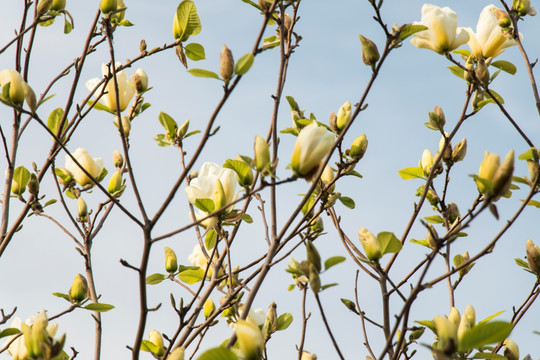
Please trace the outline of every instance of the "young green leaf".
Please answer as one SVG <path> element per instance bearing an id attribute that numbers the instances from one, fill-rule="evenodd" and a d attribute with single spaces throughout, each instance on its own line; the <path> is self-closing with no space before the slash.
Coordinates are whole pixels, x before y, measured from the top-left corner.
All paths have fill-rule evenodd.
<path id="1" fill-rule="evenodd" d="M 91 311 L 102 312 L 106 312 L 114 308 L 114 306 L 109 304 L 97 303 L 91 303 L 85 306 L 84 307 L 84 308 Z"/>
<path id="2" fill-rule="evenodd" d="M 207 350 L 198 357 L 197 360 L 238 360 L 238 356 L 233 351 L 228 348 L 224 346 L 219 346 L 221 347 L 210 348 L 212 349 Z"/>
<path id="3" fill-rule="evenodd" d="M 507 61 L 503 60 L 497 60 L 499 61 L 492 62 L 490 65 L 508 73 L 512 75 L 516 74 L 517 69 L 515 65 Z"/>
<path id="4" fill-rule="evenodd" d="M 176 122 L 172 117 L 162 111 L 158 116 L 159 121 L 166 131 L 169 138 L 170 139 L 174 139 L 176 134 L 176 131 L 178 126 Z"/>
<path id="5" fill-rule="evenodd" d="M 178 278 L 183 282 L 187 283 L 188 284 L 193 284 L 198 282 L 202 280 L 204 276 L 204 271 L 202 268 L 196 267 L 188 267 L 184 270 L 183 271 L 180 267 L 180 273 L 178 274 Z"/>
<path id="6" fill-rule="evenodd" d="M 278 331 L 279 331 L 287 329 L 289 327 L 293 320 L 293 318 L 292 314 L 288 313 L 282 313 L 278 318 L 277 332 Z"/>
<path id="7" fill-rule="evenodd" d="M 21 332 L 22 331 L 16 328 L 7 328 L 1 331 L 0 332 L 0 338 L 8 336 L 17 334 Z"/>
<path id="8" fill-rule="evenodd" d="M 196 200 L 194 205 L 199 209 L 207 213 L 212 213 L 215 209 L 215 204 L 213 200 L 206 198 L 202 199 L 198 199 Z"/>
<path id="9" fill-rule="evenodd" d="M 205 59 L 205 52 L 204 48 L 201 44 L 195 43 L 191 43 L 186 45 L 185 44 L 184 51 L 185 51 L 185 55 L 190 59 L 194 61 L 197 61 Z"/>
<path id="10" fill-rule="evenodd" d="M 400 251 L 402 247 L 402 245 L 398 238 L 394 234 L 390 232 L 382 232 L 377 235 L 377 240 L 379 244 L 381 251 L 383 255 L 387 253 L 396 253 Z"/>
<path id="11" fill-rule="evenodd" d="M 354 302 L 350 300 L 345 298 L 340 298 L 341 302 L 350 310 L 358 314 L 358 312 L 356 309 L 355 303 Z"/>
<path id="12" fill-rule="evenodd" d="M 444 223 L 444 219 L 441 216 L 437 215 L 434 215 L 430 216 L 424 217 L 425 220 L 430 223 L 436 224 L 440 224 Z"/>
<path id="13" fill-rule="evenodd" d="M 50 131 L 55 134 L 58 134 L 58 132 L 61 120 L 64 114 L 64 112 L 62 108 L 56 108 L 58 109 L 53 110 L 50 114 L 47 121 L 47 126 Z M 63 133 L 67 127 L 68 123 L 67 118 L 63 125 L 61 133 Z"/>
<path id="14" fill-rule="evenodd" d="M 482 323 L 478 324 L 469 330 L 465 332 L 459 342 L 459 352 L 465 352 L 490 344 L 504 341 L 510 334 L 513 327 L 512 323 L 501 321 L 493 321 L 495 322 Z"/>
<path id="15" fill-rule="evenodd" d="M 448 68 L 451 72 L 453 74 L 458 77 L 462 79 L 464 79 L 464 70 L 458 66 L 456 65 L 452 66 L 449 66 Z"/>
<path id="16" fill-rule="evenodd" d="M 324 265 L 325 271 L 334 266 L 345 261 L 346 259 L 345 257 L 341 256 L 335 256 L 328 258 L 324 263 Z"/>
<path id="17" fill-rule="evenodd" d="M 175 35 L 177 39 L 181 39 L 181 41 L 185 41 L 192 35 L 196 35 L 200 33 L 202 26 L 194 2 L 188 0 L 184 0 L 178 5 L 176 13 L 176 20 L 178 25 L 178 29 L 179 33 Z"/>
<path id="18" fill-rule="evenodd" d="M 146 284 L 151 285 L 159 284 L 160 283 L 165 279 L 168 277 L 164 274 L 156 273 L 148 276 L 147 276 L 146 280 Z"/>
<path id="19" fill-rule="evenodd" d="M 220 79 L 220 77 L 215 73 L 211 71 L 202 69 L 191 69 L 187 71 L 194 76 L 198 77 L 209 78 Z"/>
<path id="20" fill-rule="evenodd" d="M 248 53 L 243 56 L 236 62 L 234 70 L 235 74 L 239 75 L 243 75 L 249 71 L 254 62 L 254 57 L 252 53 Z"/>
<path id="21" fill-rule="evenodd" d="M 407 180 L 417 178 L 422 178 L 424 177 L 424 173 L 421 167 L 409 167 L 409 168 L 405 168 L 398 171 L 398 173 L 402 179 Z"/>
<path id="22" fill-rule="evenodd" d="M 400 36 L 400 40 L 402 41 L 414 34 L 421 31 L 428 29 L 429 28 L 423 25 L 411 24 L 407 24 L 403 26 L 399 35 Z"/>
<path id="23" fill-rule="evenodd" d="M 354 199 L 353 201 L 350 197 L 340 196 L 339 195 L 338 199 L 343 205 L 350 209 L 354 209 L 355 208 L 355 204 Z"/>

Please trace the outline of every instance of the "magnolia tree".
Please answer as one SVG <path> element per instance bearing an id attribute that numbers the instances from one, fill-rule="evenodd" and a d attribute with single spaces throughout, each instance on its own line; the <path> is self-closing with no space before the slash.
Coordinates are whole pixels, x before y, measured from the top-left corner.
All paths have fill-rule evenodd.
<path id="1" fill-rule="evenodd" d="M 406 359 L 431 356 L 437 359 L 529 359 L 537 330 L 540 259 L 538 229 L 539 155 L 536 148 L 540 99 L 534 73 L 535 55 L 527 53 L 526 38 L 534 38 L 534 9 L 527 0 L 476 5 L 462 5 L 464 17 L 477 22 L 476 29 L 458 26 L 458 12 L 431 4 L 367 1 L 349 14 L 321 8 L 314 13 L 300 0 L 265 0 L 209 5 L 188 0 L 168 6 L 109 0 L 82 5 L 62 0 L 21 1 L 4 10 L 3 34 L 16 27 L 14 35 L 3 35 L 0 45 L 3 161 L 5 172 L 0 231 L 0 359 L 99 359 L 103 358 L 210 359 L 329 358 Z M 333 82 L 322 74 L 331 58 L 329 73 L 345 65 Z M 340 19 L 356 19 L 354 30 Z M 152 33 L 153 28 L 167 28 L 167 33 Z M 305 111 L 306 103 L 321 114 Z M 242 29 L 231 33 L 231 22 Z M 331 47 L 341 42 L 340 53 Z"/>

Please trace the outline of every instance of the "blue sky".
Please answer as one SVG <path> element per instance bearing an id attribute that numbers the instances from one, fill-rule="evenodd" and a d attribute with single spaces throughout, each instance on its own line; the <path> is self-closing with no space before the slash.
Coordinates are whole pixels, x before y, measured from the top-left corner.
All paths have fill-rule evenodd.
<path id="1" fill-rule="evenodd" d="M 422 125 L 435 104 L 444 108 L 448 126 L 456 124 L 465 96 L 465 82 L 454 76 L 445 68 L 451 64 L 443 57 L 429 50 L 417 49 L 406 41 L 387 61 L 368 99 L 369 107 L 359 116 L 343 143 L 349 145 L 356 136 L 365 132 L 369 140 L 368 152 L 356 168 L 365 178 L 344 179 L 336 189 L 357 202 L 354 211 L 336 205 L 347 233 L 354 241 L 360 225 L 374 232 L 393 231 L 399 238 L 413 209 L 415 189 L 423 183 L 419 180 L 402 181 L 396 171 L 417 164 L 425 147 L 435 153 L 441 136 Z M 369 2 L 347 1 L 335 2 L 303 2 L 296 30 L 303 38 L 292 58 L 284 94 L 294 96 L 301 108 L 323 122 L 347 100 L 357 103 L 370 76 L 370 69 L 362 64 L 359 33 L 373 40 L 382 48 L 384 35 L 373 19 Z M 130 75 L 139 66 L 147 72 L 153 88 L 145 97 L 153 105 L 134 122 L 130 142 L 137 179 L 150 212 L 155 211 L 180 172 L 177 150 L 157 147 L 151 138 L 162 131 L 156 116 L 163 110 L 180 123 L 190 118 L 192 129 L 203 129 L 222 93 L 220 81 L 196 78 L 187 73 L 171 50 L 143 60 L 127 71 Z M 51 315 L 63 310 L 67 304 L 50 293 L 67 291 L 75 274 L 84 271 L 82 260 L 67 237 L 44 218 L 30 217 L 0 261 L 0 308 L 7 310 L 18 305 L 18 316 L 25 318 L 46 307 Z M 96 276 L 103 302 L 114 304 L 117 308 L 104 316 L 104 358 L 127 358 L 136 326 L 137 310 L 136 276 L 119 264 L 120 257 L 136 265 L 139 261 L 141 245 L 140 232 L 118 211 L 114 212 L 94 245 Z M 538 209 L 531 208 L 520 218 L 490 256 L 480 262 L 456 292 L 457 308 L 462 311 L 469 302 L 476 308 L 478 320 L 505 309 L 501 319 L 510 319 L 513 306 L 519 305 L 531 288 L 535 278 L 515 266 L 513 258 L 524 256 L 527 237 L 540 244 L 537 228 Z M 255 135 L 267 135 L 279 58 L 277 50 L 260 54 L 217 119 L 221 130 L 211 140 L 195 168 L 205 161 L 222 162 L 239 154 L 251 155 Z M 486 150 L 503 155 L 513 148 L 518 155 L 528 147 L 494 105 L 488 105 L 477 115 L 467 120 L 453 143 L 468 137 L 468 157 L 453 169 L 449 197 L 464 213 L 478 192 L 469 174 L 476 173 Z M 214 2 L 195 1 L 204 30 L 191 40 L 205 45 L 207 59 L 189 66 L 217 71 L 222 43 L 228 45 L 236 59 L 250 51 L 262 19 L 257 10 L 238 0 Z M 68 2 L 67 8 L 75 19 L 75 29 L 69 36 L 62 33 L 61 21 L 38 31 L 29 82 L 38 95 L 60 70 L 78 56 L 99 2 Z M 126 17 L 136 26 L 116 30 L 114 43 L 118 62 L 137 56 L 140 39 L 145 39 L 149 49 L 172 42 L 172 19 L 178 1 L 144 2 L 126 0 Z M 331 325 L 347 358 L 365 356 L 358 319 L 343 307 L 338 298 L 353 298 L 354 264 L 350 260 L 323 275 L 323 283 L 339 282 L 339 286 L 327 290 L 320 296 L 328 309 Z M 508 110 L 535 143 L 539 143 L 540 125 L 523 62 L 517 48 L 510 48 L 499 58 L 513 62 L 519 68 L 515 77 L 502 72 L 491 87 L 503 96 Z M 286 292 L 291 277 L 283 271 L 285 262 L 271 272 L 268 285 L 256 299 L 254 307 L 266 309 L 273 300 L 278 304 L 278 313 L 289 312 L 299 315 L 288 332 L 275 334 L 270 343 L 270 358 L 294 358 L 300 330 L 299 314 L 300 292 Z M 112 151 L 122 147 L 110 114 L 96 111 L 87 118 L 67 147 L 73 151 L 78 147 L 86 148 L 95 157 L 101 157 L 112 174 Z M 469 236 L 456 243 L 453 253 L 475 253 L 491 240 L 517 208 L 527 189 L 499 202 L 500 221 L 483 213 L 468 231 Z M 88 359 L 92 350 L 93 321 L 87 312 L 80 311 L 59 320 L 59 333 L 68 332 L 67 344 L 81 352 L 79 358 Z M 168 293 L 181 297 L 182 290 L 165 282 L 149 289 L 150 304 L 164 303 L 161 310 L 150 315 L 148 326 L 170 334 L 175 330 L 176 320 L 168 304 Z M 39 165 L 46 156 L 51 139 L 37 124 L 31 122 L 22 140 L 18 163 L 29 168 L 33 160 Z M 148 272 L 163 272 L 163 246 L 176 250 L 180 263 L 185 264 L 196 240 L 194 232 L 186 232 L 155 245 Z M 423 292 L 413 310 L 413 319 L 429 319 L 450 312 L 445 285 Z M 233 260 L 242 265 L 265 251 L 258 221 L 243 228 Z M 335 358 L 312 297 L 307 303 L 312 314 L 306 347 L 321 358 Z M 422 1 L 385 1 L 382 14 L 388 25 L 419 21 Z M 512 335 L 524 354 L 536 355 L 538 306 L 534 306 Z M 155 233 L 165 233 L 189 222 L 187 203 L 182 189 Z M 108 50 L 103 46 L 88 58 L 75 98 L 78 102 L 89 94 L 83 82 L 101 74 L 101 63 L 108 62 Z M 281 225 L 309 186 L 302 180 L 279 188 Z M 480 10 L 490 2 L 436 2 L 438 6 L 450 6 L 458 15 L 459 26 L 475 27 Z M 8 1 L 0 14 L 0 46 L 10 40 L 22 9 L 20 2 Z M 362 276 L 360 298 L 371 317 L 379 318 L 380 297 L 377 284 Z M 391 275 L 399 278 L 427 253 L 426 249 L 408 242 Z M 327 217 L 323 218 L 328 234 L 316 242 L 323 257 L 346 255 Z M 527 18 L 520 26 L 530 58 L 535 60 L 540 50 L 535 37 L 539 26 L 537 17 Z M 38 111 L 45 119 L 51 110 L 64 105 L 71 76 L 52 89 L 57 95 Z M 279 177 L 286 178 L 291 172 L 285 169 L 296 138 L 285 134 L 280 137 Z M 217 345 L 232 332 L 222 324 L 205 346 Z M 291 126 L 289 106 L 283 101 L 278 120 L 280 129 Z M 13 51 L 0 54 L 0 69 L 13 68 Z M 105 198 L 97 190 L 84 198 L 92 208 Z M 2 129 L 9 129 L 11 109 L 1 106 Z M 418 222 L 409 237 L 423 239 L 426 231 Z M 48 198 L 56 198 L 50 177 L 42 187 Z M 369 327 L 372 345 L 377 349 L 381 337 L 377 330 Z M 136 204 L 128 190 L 121 203 L 133 210 Z M 524 162 L 516 162 L 516 175 L 528 175 Z M 187 141 L 187 155 L 195 149 L 197 136 Z M 439 260 L 430 273 L 434 277 L 444 266 Z M 292 254 L 298 261 L 306 257 L 302 249 Z M 50 213 L 65 218 L 57 204 Z M 260 215 L 254 206 L 249 212 L 255 219 Z M 431 343 L 431 334 L 425 334 L 421 341 Z M 423 217 L 433 214 L 427 206 L 422 213 Z M 56 165 L 63 166 L 63 153 Z M 436 186 L 442 187 L 442 179 L 436 179 Z M 0 166 L 7 166 L 2 155 Z"/>

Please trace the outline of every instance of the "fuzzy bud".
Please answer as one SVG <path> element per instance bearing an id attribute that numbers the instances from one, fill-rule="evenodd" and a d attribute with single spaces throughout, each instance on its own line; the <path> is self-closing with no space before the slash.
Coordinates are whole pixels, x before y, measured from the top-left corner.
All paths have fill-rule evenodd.
<path id="1" fill-rule="evenodd" d="M 275 333 L 277 331 L 278 323 L 277 310 L 276 312 L 277 307 L 276 302 L 271 302 L 273 303 L 269 306 L 264 325 L 263 326 L 263 331 L 265 336 L 265 340 L 269 338 L 271 334 Z"/>
<path id="2" fill-rule="evenodd" d="M 205 318 L 207 318 L 214 314 L 216 307 L 213 301 L 209 298 L 207 298 L 203 306 L 203 314 Z"/>
<path id="3" fill-rule="evenodd" d="M 508 14 L 504 11 L 500 9 L 494 7 L 493 12 L 494 14 L 497 19 L 498 23 L 499 26 L 504 29 L 508 29 L 512 24 L 512 22 Z"/>
<path id="4" fill-rule="evenodd" d="M 450 202 L 447 206 L 446 213 L 448 217 L 450 224 L 453 224 L 460 216 L 460 212 L 458 206 L 454 202 Z"/>
<path id="5" fill-rule="evenodd" d="M 88 286 L 86 278 L 82 274 L 77 274 L 74 279 L 71 287 L 69 291 L 69 297 L 73 302 L 78 303 L 86 299 L 88 291 Z"/>
<path id="6" fill-rule="evenodd" d="M 430 248 L 433 249 L 438 249 L 439 247 L 439 242 L 440 240 L 437 232 L 433 225 L 429 224 L 428 227 L 428 234 L 426 239 Z"/>
<path id="7" fill-rule="evenodd" d="M 123 166 L 124 160 L 121 154 L 116 150 L 114 150 L 112 157 L 113 162 L 114 166 L 118 169 L 121 169 Z"/>
<path id="8" fill-rule="evenodd" d="M 527 160 L 527 164 L 529 173 L 529 177 L 532 184 L 533 183 L 535 182 L 539 172 L 539 166 L 537 162 L 532 160 Z"/>
<path id="9" fill-rule="evenodd" d="M 476 64 L 475 74 L 477 78 L 483 86 L 487 86 L 489 82 L 490 76 L 488 68 L 483 57 L 479 57 L 477 60 L 477 66 Z"/>
<path id="10" fill-rule="evenodd" d="M 164 248 L 165 252 L 165 267 L 167 272 L 170 273 L 175 273 L 178 269 L 177 257 L 175 253 L 171 248 L 167 247 Z"/>
<path id="11" fill-rule="evenodd" d="M 503 345 L 504 343 L 504 356 L 509 360 L 518 360 L 520 359 L 519 354 L 519 348 L 517 344 L 513 341 L 509 339 L 505 339 Z"/>
<path id="12" fill-rule="evenodd" d="M 136 70 L 136 72 L 131 76 L 132 81 L 135 86 L 136 90 L 139 94 L 144 93 L 148 88 L 148 77 L 144 70 L 140 68 Z"/>
<path id="13" fill-rule="evenodd" d="M 121 128 L 118 120 L 118 116 L 115 116 L 115 119 L 114 124 L 118 129 L 121 134 L 123 131 L 124 136 L 129 136 L 131 128 L 131 122 L 128 116 L 122 115 L 121 118 Z"/>
<path id="14" fill-rule="evenodd" d="M 27 183 L 29 193 L 34 196 L 37 197 L 39 190 L 40 185 L 36 175 L 37 174 L 31 173 L 29 182 Z"/>
<path id="15" fill-rule="evenodd" d="M 441 130 L 443 129 L 446 122 L 445 118 L 445 114 L 440 106 L 435 106 L 433 111 L 429 113 L 429 122 L 432 128 Z"/>
<path id="16" fill-rule="evenodd" d="M 310 264 L 313 264 L 317 271 L 318 272 L 320 272 L 322 267 L 321 266 L 321 259 L 320 255 L 318 251 L 311 241 L 307 240 L 306 242 L 307 260 Z"/>
<path id="17" fill-rule="evenodd" d="M 501 165 L 497 170 L 494 176 L 493 181 L 493 195 L 495 200 L 504 195 L 509 189 L 511 185 L 514 168 L 514 152 L 512 149 L 506 156 Z"/>
<path id="18" fill-rule="evenodd" d="M 526 248 L 527 260 L 529 268 L 531 271 L 540 276 L 540 248 L 536 245 L 529 239 L 528 239 L 526 243 Z"/>
<path id="19" fill-rule="evenodd" d="M 362 59 L 365 64 L 372 67 L 376 64 L 380 57 L 377 47 L 375 43 L 369 39 L 361 35 L 359 35 L 360 40 L 362 44 Z"/>
<path id="20" fill-rule="evenodd" d="M 473 77 L 471 73 L 474 67 L 474 62 L 471 56 L 469 56 L 464 66 L 467 70 L 468 71 L 464 71 L 463 76 L 466 81 L 470 83 L 471 82 L 473 81 Z"/>
<path id="21" fill-rule="evenodd" d="M 452 161 L 452 145 L 449 139 L 448 138 L 449 134 L 445 132 L 444 136 L 442 136 L 440 141 L 439 144 L 439 151 L 442 152 L 443 156 L 442 158 L 445 162 Z M 448 139 L 447 145 L 445 146 L 446 139 Z"/>
<path id="22" fill-rule="evenodd" d="M 233 75 L 234 67 L 234 59 L 231 50 L 225 45 L 223 45 L 221 54 L 220 55 L 220 74 L 223 80 L 226 84 L 230 81 Z"/>
<path id="23" fill-rule="evenodd" d="M 456 163 L 463 160 L 466 154 L 467 148 L 467 142 L 466 138 L 463 138 L 454 148 L 452 151 L 452 162 Z"/>
<path id="24" fill-rule="evenodd" d="M 188 118 L 178 129 L 177 128 L 176 134 L 179 139 L 182 139 L 186 134 L 189 129 L 189 126 L 190 122 Z"/>
<path id="25" fill-rule="evenodd" d="M 40 0 L 37 6 L 37 16 L 38 18 L 44 15 L 50 10 L 51 6 L 52 6 L 53 0 Z"/>

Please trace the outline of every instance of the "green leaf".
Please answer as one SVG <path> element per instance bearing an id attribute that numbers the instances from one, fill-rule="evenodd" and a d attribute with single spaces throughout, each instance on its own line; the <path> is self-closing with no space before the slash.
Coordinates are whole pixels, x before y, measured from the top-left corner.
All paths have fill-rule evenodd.
<path id="1" fill-rule="evenodd" d="M 86 309 L 92 311 L 102 312 L 106 312 L 114 308 L 114 306 L 109 304 L 97 303 L 92 303 L 85 306 L 83 307 Z"/>
<path id="2" fill-rule="evenodd" d="M 293 315 L 289 313 L 283 313 L 278 317 L 277 330 L 278 331 L 284 330 L 288 328 L 292 322 L 293 320 Z"/>
<path id="3" fill-rule="evenodd" d="M 46 97 L 39 102 L 38 101 L 37 107 L 39 108 L 41 105 L 55 96 L 55 94 L 51 94 L 53 95 L 50 95 Z M 68 71 L 64 73 L 65 75 L 69 74 L 69 71 Z"/>
<path id="4" fill-rule="evenodd" d="M 164 134 L 158 134 L 153 138 L 159 146 L 163 147 L 167 147 L 168 146 L 173 145 L 173 142 Z"/>
<path id="5" fill-rule="evenodd" d="M 68 20 L 66 16 L 64 16 L 64 34 L 68 34 L 72 31 L 73 27 L 72 23 Z"/>
<path id="6" fill-rule="evenodd" d="M 486 318 L 478 322 L 480 323 L 477 324 L 481 324 L 486 323 L 496 317 L 500 315 L 506 311 L 502 310 L 498 312 L 489 316 Z"/>
<path id="7" fill-rule="evenodd" d="M 130 21 L 126 19 L 122 19 L 122 20 L 118 22 L 118 25 L 122 26 L 129 27 L 133 26 L 134 24 L 130 22 Z"/>
<path id="8" fill-rule="evenodd" d="M 451 72 L 453 74 L 458 77 L 462 79 L 464 79 L 464 70 L 458 66 L 456 65 L 452 66 L 449 66 L 448 68 Z"/>
<path id="9" fill-rule="evenodd" d="M 24 166 L 20 166 L 14 169 L 13 178 L 13 182 L 18 184 L 18 187 L 17 192 L 13 192 L 19 195 L 23 194 L 30 179 L 30 173 Z"/>
<path id="10" fill-rule="evenodd" d="M 424 239 L 423 240 L 411 239 L 410 242 L 413 243 L 428 247 L 429 248 L 431 248 L 428 241 Z"/>
<path id="11" fill-rule="evenodd" d="M 246 183 L 246 179 L 250 174 L 251 169 L 250 168 L 246 163 L 240 160 L 236 160 L 228 159 L 223 165 L 224 168 L 227 168 L 233 170 L 237 175 L 239 179 L 239 183 L 245 184 Z M 251 182 L 253 182 L 253 177 L 251 173 Z"/>
<path id="12" fill-rule="evenodd" d="M 339 195 L 338 199 L 343 205 L 350 209 L 354 209 L 355 207 L 355 203 L 350 197 L 340 196 Z"/>
<path id="13" fill-rule="evenodd" d="M 454 53 L 462 55 L 468 58 L 468 57 L 472 55 L 471 54 L 469 50 L 463 49 L 458 49 L 451 52 Z"/>
<path id="14" fill-rule="evenodd" d="M 499 354 L 483 352 L 478 352 L 474 354 L 472 358 L 477 359 L 495 359 L 506 360 L 508 359 L 504 356 Z"/>
<path id="15" fill-rule="evenodd" d="M 194 61 L 197 61 L 205 59 L 205 52 L 204 48 L 201 44 L 195 43 L 189 43 L 191 44 L 187 44 L 184 48 L 186 56 L 190 59 Z"/>
<path id="16" fill-rule="evenodd" d="M 217 234 L 215 230 L 214 229 L 210 229 L 207 234 L 205 238 L 205 245 L 206 249 L 213 249 L 216 243 L 217 239 Z"/>
<path id="17" fill-rule="evenodd" d="M 504 100 L 503 99 L 498 93 L 491 89 L 489 89 L 489 91 L 493 96 L 500 104 L 504 104 Z M 486 99 L 492 99 L 492 97 L 486 90 L 485 95 Z"/>
<path id="18" fill-rule="evenodd" d="M 251 224 L 253 221 L 252 217 L 248 214 L 243 214 L 241 217 L 241 219 L 247 223 Z"/>
<path id="19" fill-rule="evenodd" d="M 490 344 L 504 341 L 510 334 L 513 327 L 512 323 L 501 321 L 493 321 L 495 322 L 480 323 L 464 333 L 459 343 L 459 351 L 464 352 Z"/>
<path id="20" fill-rule="evenodd" d="M 189 132 L 185 135 L 184 135 L 183 139 L 185 139 L 189 137 L 197 134 L 201 132 L 200 130 L 194 130 L 190 132 Z"/>
<path id="21" fill-rule="evenodd" d="M 221 347 L 212 348 L 206 351 L 199 356 L 197 360 L 238 360 L 238 356 L 231 350 L 224 346 L 219 346 Z"/>
<path id="22" fill-rule="evenodd" d="M 331 284 L 326 284 L 321 286 L 320 291 L 322 291 L 328 288 L 333 287 L 338 285 L 338 283 L 329 283 Z"/>
<path id="23" fill-rule="evenodd" d="M 324 265 L 325 271 L 334 266 L 345 261 L 346 259 L 345 257 L 341 256 L 335 256 L 328 258 L 324 263 Z"/>
<path id="24" fill-rule="evenodd" d="M 64 112 L 62 108 L 58 108 L 54 110 L 50 113 L 50 114 L 47 121 L 47 126 L 50 131 L 55 134 L 58 134 L 58 132 L 61 120 L 64 114 Z M 63 127 L 61 133 L 63 133 L 67 127 L 68 123 L 67 118 L 65 122 L 64 121 Z"/>
<path id="25" fill-rule="evenodd" d="M 512 75 L 516 74 L 517 69 L 515 65 L 510 62 L 503 60 L 497 60 L 499 61 L 492 62 L 490 65 L 495 67 Z"/>
<path id="26" fill-rule="evenodd" d="M 249 0 L 241 0 L 241 1 L 250 5 L 258 9 L 259 11 L 260 9 L 259 5 L 258 5 L 255 3 Z"/>
<path id="27" fill-rule="evenodd" d="M 188 284 L 193 284 L 198 282 L 202 280 L 204 276 L 204 271 L 202 268 L 196 267 L 180 267 L 180 273 L 178 274 L 178 278 L 183 282 L 187 283 Z"/>
<path id="28" fill-rule="evenodd" d="M 527 203 L 527 205 L 537 207 L 535 208 L 540 208 L 540 202 L 535 200 L 529 200 Z"/>
<path id="29" fill-rule="evenodd" d="M 249 71 L 254 62 L 254 57 L 252 53 L 248 53 L 243 56 L 236 62 L 234 70 L 235 74 L 239 75 L 239 76 L 243 75 Z"/>
<path id="30" fill-rule="evenodd" d="M 356 310 L 356 306 L 354 302 L 348 299 L 344 298 L 340 298 L 341 302 L 350 310 L 358 314 L 358 311 Z"/>
<path id="31" fill-rule="evenodd" d="M 273 35 L 263 39 L 263 49 L 271 49 L 276 47 L 279 46 L 280 42 L 280 38 L 277 36 Z"/>
<path id="32" fill-rule="evenodd" d="M 512 179 L 513 182 L 522 183 L 520 184 L 530 185 L 528 181 L 524 178 L 523 177 L 513 176 Z"/>
<path id="33" fill-rule="evenodd" d="M 209 78 L 220 79 L 220 77 L 215 73 L 211 71 L 202 69 L 191 69 L 187 71 L 194 76 L 199 77 Z"/>
<path id="34" fill-rule="evenodd" d="M 421 167 L 410 167 L 409 168 L 405 168 L 398 171 L 398 173 L 402 179 L 407 180 L 417 178 L 424 178 L 424 173 Z"/>
<path id="35" fill-rule="evenodd" d="M 400 251 L 402 247 L 402 245 L 398 238 L 394 234 L 390 232 L 382 232 L 377 235 L 377 240 L 379 244 L 381 251 L 383 255 L 387 253 L 396 253 Z"/>
<path id="36" fill-rule="evenodd" d="M 433 321 L 429 320 L 417 320 L 419 321 L 414 321 L 414 322 L 427 327 L 433 332 L 435 333 L 435 327 Z"/>
<path id="37" fill-rule="evenodd" d="M 178 127 L 177 123 L 176 122 L 172 117 L 162 111 L 158 116 L 159 121 L 166 131 L 169 138 L 170 139 L 174 139 L 176 136 L 176 131 Z"/>
<path id="38" fill-rule="evenodd" d="M 0 338 L 13 335 L 18 334 L 22 331 L 16 328 L 7 328 L 1 331 L 0 332 Z"/>
<path id="39" fill-rule="evenodd" d="M 363 178 L 363 176 L 355 170 L 353 170 L 348 172 L 344 175 L 359 177 L 357 178 Z"/>
<path id="40" fill-rule="evenodd" d="M 430 223 L 436 224 L 440 224 L 444 223 L 444 219 L 441 216 L 437 215 L 434 215 L 430 216 L 424 217 L 425 220 Z"/>
<path id="41" fill-rule="evenodd" d="M 167 278 L 167 276 L 163 274 L 158 273 L 154 273 L 154 274 L 147 276 L 146 280 L 146 284 L 151 285 L 159 284 L 160 283 L 165 279 Z"/>
<path id="42" fill-rule="evenodd" d="M 196 10 L 195 4 L 193 1 L 185 0 L 178 5 L 176 13 L 176 18 L 180 33 L 175 35 L 183 41 L 186 41 L 189 36 L 199 34 L 202 28 L 201 22 Z"/>
<path id="43" fill-rule="evenodd" d="M 159 347 L 153 343 L 147 340 L 145 340 L 143 339 L 139 350 L 147 352 L 156 353 L 159 349 Z"/>
<path id="44" fill-rule="evenodd" d="M 515 258 L 515 261 L 517 265 L 521 267 L 527 269 L 525 270 L 529 270 L 528 264 L 529 263 L 520 258 Z"/>
<path id="45" fill-rule="evenodd" d="M 534 147 L 531 148 L 525 152 L 519 155 L 518 159 L 523 160 L 534 160 L 538 159 L 539 155 L 538 154 L 538 150 Z"/>
<path id="46" fill-rule="evenodd" d="M 101 111 L 106 111 L 110 113 L 112 113 L 110 109 L 97 101 L 91 100 L 89 100 L 86 105 L 93 106 L 93 110 L 94 109 Z"/>
<path id="47" fill-rule="evenodd" d="M 194 205 L 199 209 L 207 213 L 212 213 L 215 209 L 215 204 L 213 200 L 208 198 L 204 198 L 202 199 L 198 199 L 196 200 Z"/>
<path id="48" fill-rule="evenodd" d="M 62 298 L 68 301 L 69 302 L 71 302 L 71 300 L 69 296 L 69 295 L 62 293 L 56 292 L 51 295 Z"/>
<path id="49" fill-rule="evenodd" d="M 423 25 L 409 24 L 405 24 L 407 25 L 404 25 L 399 35 L 400 35 L 400 40 L 402 41 L 409 37 L 410 36 L 418 32 L 428 29 L 429 28 Z"/>

